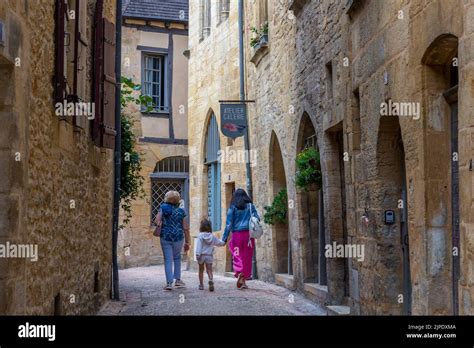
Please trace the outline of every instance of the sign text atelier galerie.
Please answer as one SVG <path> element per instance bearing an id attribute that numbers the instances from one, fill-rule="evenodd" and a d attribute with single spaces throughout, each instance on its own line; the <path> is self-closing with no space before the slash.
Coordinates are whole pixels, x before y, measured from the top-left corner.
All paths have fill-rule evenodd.
<path id="1" fill-rule="evenodd" d="M 240 137 L 244 135 L 246 129 L 247 119 L 247 110 L 245 104 L 227 104 L 223 103 L 221 106 L 221 129 L 222 133 L 226 136 L 234 139 Z"/>

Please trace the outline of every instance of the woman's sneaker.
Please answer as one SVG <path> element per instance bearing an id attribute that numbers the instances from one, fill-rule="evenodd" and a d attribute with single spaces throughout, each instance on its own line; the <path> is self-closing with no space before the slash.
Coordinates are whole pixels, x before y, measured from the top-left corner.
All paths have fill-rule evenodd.
<path id="1" fill-rule="evenodd" d="M 174 286 L 178 288 L 184 287 L 186 286 L 185 283 L 181 280 L 176 280 Z"/>
<path id="2" fill-rule="evenodd" d="M 211 280 L 208 282 L 209 286 L 209 291 L 213 292 L 214 290 L 214 284 L 212 280 Z"/>
<path id="3" fill-rule="evenodd" d="M 164 291 L 171 291 L 173 289 L 172 284 L 173 283 L 167 283 L 163 288 Z"/>

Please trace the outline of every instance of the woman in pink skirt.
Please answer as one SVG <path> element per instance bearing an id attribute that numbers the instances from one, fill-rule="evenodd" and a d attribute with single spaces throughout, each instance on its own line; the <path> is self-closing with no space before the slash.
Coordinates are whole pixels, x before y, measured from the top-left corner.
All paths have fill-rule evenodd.
<path id="1" fill-rule="evenodd" d="M 229 247 L 233 257 L 233 265 L 234 275 L 237 279 L 237 288 L 242 289 L 248 288 L 245 281 L 251 278 L 252 268 L 252 258 L 255 245 L 255 240 L 249 236 L 249 221 L 251 216 L 257 217 L 260 220 L 258 213 L 246 191 L 242 189 L 237 189 L 234 193 L 231 201 L 231 205 L 227 213 L 227 217 L 226 226 L 222 240 L 226 242 L 230 232 L 232 232 Z"/>

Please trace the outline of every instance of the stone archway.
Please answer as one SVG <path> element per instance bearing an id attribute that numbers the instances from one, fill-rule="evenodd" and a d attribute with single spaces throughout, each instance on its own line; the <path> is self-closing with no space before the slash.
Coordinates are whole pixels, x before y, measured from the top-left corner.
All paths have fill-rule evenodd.
<path id="1" fill-rule="evenodd" d="M 423 98 L 426 119 L 424 131 L 426 184 L 425 199 L 427 203 L 426 211 L 427 245 L 429 263 L 428 268 L 428 275 L 431 280 L 430 288 L 442 289 L 447 296 L 440 296 L 439 291 L 431 292 L 428 299 L 429 305 L 429 312 L 433 314 L 458 314 L 458 284 L 460 277 L 460 267 L 459 190 L 458 141 L 458 70 L 457 66 L 458 38 L 451 34 L 441 34 L 430 44 L 422 58 L 423 70 L 422 70 L 425 87 Z M 450 297 L 452 301 L 446 301 L 446 297 Z"/>
<path id="2" fill-rule="evenodd" d="M 326 268 L 326 260 L 324 251 L 325 241 L 324 221 L 323 194 L 322 188 L 313 186 L 305 190 L 297 188 L 296 202 L 301 213 L 299 215 L 299 227 L 301 244 L 302 270 L 302 279 L 304 283 L 309 284 L 327 285 Z M 309 115 L 305 112 L 302 117 L 299 128 L 297 146 L 297 155 L 309 147 L 318 149 L 316 131 Z"/>
<path id="3" fill-rule="evenodd" d="M 291 249 L 291 245 L 289 235 L 289 229 L 288 220 L 284 223 L 277 223 L 272 226 L 274 261 L 274 272 L 278 274 L 285 274 L 292 275 L 293 273 Z M 281 149 L 279 142 L 275 133 L 273 132 L 271 137 L 270 146 L 270 170 L 269 174 L 270 182 L 270 196 L 272 200 L 282 189 L 286 189 L 286 178 L 285 171 Z"/>
<path id="4" fill-rule="evenodd" d="M 408 211 L 405 164 L 405 155 L 400 126 L 398 116 L 385 116 L 380 118 L 377 146 L 377 178 L 375 184 L 377 188 L 372 203 L 372 215 L 378 231 L 375 242 L 378 250 L 382 250 L 384 261 L 371 265 L 375 277 L 378 281 L 376 296 L 380 302 L 388 304 L 387 313 L 398 313 L 406 315 L 411 314 L 411 286 L 408 227 L 407 223 Z M 401 293 L 403 297 L 402 308 L 396 305 L 389 305 L 394 303 L 393 299 L 397 297 L 397 303 Z M 389 221 L 391 216 L 395 217 L 393 221 Z"/>

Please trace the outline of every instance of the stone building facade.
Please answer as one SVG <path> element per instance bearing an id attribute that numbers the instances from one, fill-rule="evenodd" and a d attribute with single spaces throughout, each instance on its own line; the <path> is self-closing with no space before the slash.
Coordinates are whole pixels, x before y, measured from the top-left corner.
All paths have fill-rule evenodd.
<path id="1" fill-rule="evenodd" d="M 245 165 L 234 161 L 218 161 L 217 151 L 244 151 L 243 138 L 237 138 L 234 142 L 223 136 L 218 128 L 220 123 L 220 100 L 239 100 L 238 27 L 237 1 L 190 1 L 189 47 L 190 51 L 189 70 L 189 121 L 188 125 L 190 172 L 190 231 L 192 237 L 197 237 L 199 230 L 199 224 L 202 217 L 209 217 L 215 232 L 221 237 L 224 230 L 225 216 L 233 193 L 236 188 L 246 188 Z M 231 271 L 231 257 L 227 248 L 216 248 L 215 265 L 217 272 Z"/>
<path id="2" fill-rule="evenodd" d="M 189 207 L 189 185 L 188 134 L 188 59 L 187 55 L 188 45 L 188 0 L 165 1 L 161 0 L 148 1 L 130 0 L 124 3 L 122 34 L 122 75 L 141 85 L 141 93 L 153 97 L 154 105 L 151 113 L 136 105 L 129 105 L 126 111 L 135 119 L 134 131 L 138 139 L 137 151 L 142 154 L 142 169 L 141 174 L 145 179 L 144 185 L 145 197 L 135 200 L 132 205 L 132 220 L 119 232 L 119 245 L 118 250 L 119 266 L 123 268 L 161 264 L 163 260 L 159 239 L 153 236 L 152 220 L 156 215 L 166 192 L 171 189 L 180 191 L 187 211 Z"/>
<path id="3" fill-rule="evenodd" d="M 3 248 L 0 263 L 0 314 L 50 315 L 57 314 L 93 314 L 110 295 L 113 180 L 113 130 L 115 87 L 104 80 L 105 73 L 114 79 L 115 39 L 115 2 L 110 0 L 66 1 L 0 1 L 0 156 L 0 174 L 2 178 L 0 186 L 0 242 Z M 69 115 L 56 106 L 58 102 L 83 102 L 87 105 Z M 5 254 L 5 247 L 12 252 L 16 249 L 23 254 Z M 82 113 L 94 110 L 95 117 L 87 117 Z M 95 50 L 101 50 L 100 60 L 93 54 Z M 99 87 L 106 91 L 96 94 Z"/>
<path id="4" fill-rule="evenodd" d="M 259 278 L 281 284 L 327 304 L 330 313 L 379 315 L 390 314 L 473 314 L 473 273 L 472 221 L 473 193 L 472 173 L 474 148 L 472 143 L 473 101 L 473 4 L 469 1 L 400 1 L 396 0 L 378 1 L 363 0 L 339 1 L 245 1 L 246 99 L 255 100 L 249 107 L 251 146 L 259 155 L 253 173 L 254 200 L 260 212 L 285 187 L 289 203 L 287 224 L 265 225 L 266 234 L 257 244 L 257 265 Z M 191 12 L 190 24 L 191 60 L 190 69 L 200 72 L 190 78 L 190 109 L 202 108 L 200 114 L 205 114 L 209 107 L 204 101 L 225 80 L 228 87 L 234 82 L 220 75 L 222 57 L 214 52 L 223 52 L 230 39 L 223 44 L 218 38 L 225 34 L 237 40 L 238 32 L 235 27 L 232 35 L 221 29 L 206 39 L 212 47 L 199 44 L 198 15 Z M 296 155 L 309 146 L 317 148 L 321 157 L 322 187 L 306 191 L 295 188 Z M 199 120 L 199 133 L 190 132 L 190 148 L 196 147 L 196 158 L 204 156 L 205 118 Z M 198 179 L 198 189 L 191 197 L 199 208 L 191 212 L 197 221 L 199 215 L 206 211 L 206 187 Z M 342 257 L 326 254 L 326 246 L 343 246 L 347 252 L 360 250 L 359 257 Z M 254 47 L 250 46 L 252 34 L 250 27 L 262 28 L 268 22 L 268 34 Z M 202 62 L 217 68 L 205 70 L 192 66 Z M 238 59 L 238 54 L 226 51 L 225 60 Z M 235 173 L 245 179 L 245 168 L 240 164 Z M 198 178 L 205 178 L 204 172 L 197 167 Z M 231 6 L 229 19 L 238 11 Z M 208 52 L 212 52 L 212 60 L 204 60 Z M 236 100 L 238 87 L 232 89 Z"/>

